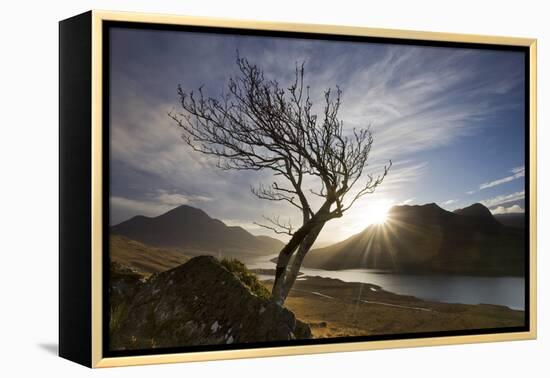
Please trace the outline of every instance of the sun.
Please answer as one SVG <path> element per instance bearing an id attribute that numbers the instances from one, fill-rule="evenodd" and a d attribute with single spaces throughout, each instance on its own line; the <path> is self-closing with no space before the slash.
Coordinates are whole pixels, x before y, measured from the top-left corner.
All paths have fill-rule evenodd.
<path id="1" fill-rule="evenodd" d="M 392 201 L 386 200 L 380 200 L 372 203 L 369 207 L 367 214 L 371 224 L 379 224 L 379 225 L 383 224 L 387 221 L 388 217 L 388 213 L 392 205 Z"/>

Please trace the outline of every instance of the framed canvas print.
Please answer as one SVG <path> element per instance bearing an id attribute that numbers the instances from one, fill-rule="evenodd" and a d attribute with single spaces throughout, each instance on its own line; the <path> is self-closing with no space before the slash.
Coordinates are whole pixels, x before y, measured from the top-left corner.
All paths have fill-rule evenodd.
<path id="1" fill-rule="evenodd" d="M 536 41 L 532 39 L 464 35 L 334 26 L 277 23 L 92 11 L 60 22 L 60 356 L 87 366 L 98 367 L 415 346 L 526 339 L 536 337 Z"/>

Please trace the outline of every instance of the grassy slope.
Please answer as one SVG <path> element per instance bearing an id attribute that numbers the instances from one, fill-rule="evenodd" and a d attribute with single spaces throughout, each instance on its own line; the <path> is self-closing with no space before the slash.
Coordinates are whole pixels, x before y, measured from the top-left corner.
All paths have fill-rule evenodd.
<path id="1" fill-rule="evenodd" d="M 115 261 L 121 264 L 132 268 L 146 275 L 171 269 L 189 260 L 181 251 L 170 249 L 153 247 L 116 234 L 111 234 L 109 243 L 111 260 Z"/>
<path id="2" fill-rule="evenodd" d="M 380 335 L 387 334 L 428 332 L 522 326 L 524 322 L 524 312 L 513 310 L 502 306 L 453 304 L 424 301 L 414 297 L 399 295 L 384 291 L 374 285 L 355 283 L 347 283 L 337 280 L 315 277 L 297 281 L 286 302 L 285 306 L 296 314 L 297 318 L 310 324 L 314 337 L 319 338 L 327 337 Z M 271 286 L 266 281 L 266 286 Z"/>

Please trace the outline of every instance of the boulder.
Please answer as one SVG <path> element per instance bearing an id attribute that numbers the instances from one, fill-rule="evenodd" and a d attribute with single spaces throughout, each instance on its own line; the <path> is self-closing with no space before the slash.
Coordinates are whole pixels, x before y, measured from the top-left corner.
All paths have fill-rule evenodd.
<path id="1" fill-rule="evenodd" d="M 129 280 L 127 275 L 119 275 L 110 278 L 112 294 L 125 288 L 128 298 L 124 301 L 120 301 L 121 296 L 116 294 L 117 304 L 123 308 L 123 314 L 117 314 L 116 324 L 111 330 L 111 346 L 112 350 L 157 348 L 225 344 L 239 344 L 256 342 L 288 340 L 311 337 L 309 326 L 297 320 L 292 312 L 264 298 L 257 296 L 230 271 L 211 256 L 198 256 L 173 269 L 153 275 L 145 281 L 138 279 L 133 281 L 135 287 L 133 291 L 127 288 Z M 116 313 L 111 305 L 111 314 Z"/>

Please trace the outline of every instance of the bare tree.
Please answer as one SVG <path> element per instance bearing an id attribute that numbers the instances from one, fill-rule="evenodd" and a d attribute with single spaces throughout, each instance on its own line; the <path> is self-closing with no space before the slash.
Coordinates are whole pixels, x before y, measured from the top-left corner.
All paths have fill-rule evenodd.
<path id="1" fill-rule="evenodd" d="M 280 234 L 286 234 L 291 237 L 278 256 L 275 279 L 271 299 L 282 306 L 294 283 L 304 258 L 314 243 L 326 222 L 341 217 L 360 197 L 373 192 L 386 176 L 391 165 L 391 160 L 377 176 L 368 175 L 358 184 L 368 160 L 373 140 L 369 127 L 345 132 L 342 121 L 338 117 L 342 93 L 340 89 L 325 91 L 321 115 L 315 114 L 310 96 L 310 88 L 304 84 L 304 65 L 296 65 L 294 82 L 287 88 L 282 88 L 277 81 L 265 79 L 262 69 L 237 56 L 239 75 L 229 79 L 227 91 L 216 98 L 206 96 L 201 88 L 196 92 L 186 92 L 178 85 L 178 93 L 182 111 L 169 113 L 171 117 L 183 131 L 182 139 L 195 151 L 216 157 L 220 168 L 226 170 L 272 170 L 274 175 L 274 182 L 269 186 L 260 185 L 251 191 L 260 199 L 285 202 L 300 210 L 302 215 L 302 224 L 295 229 L 291 223 L 275 218 L 264 217 L 266 222 L 259 225 Z M 304 181 L 306 177 L 316 179 L 318 190 L 306 189 Z M 314 210 L 311 199 L 319 196 L 321 205 Z"/>

